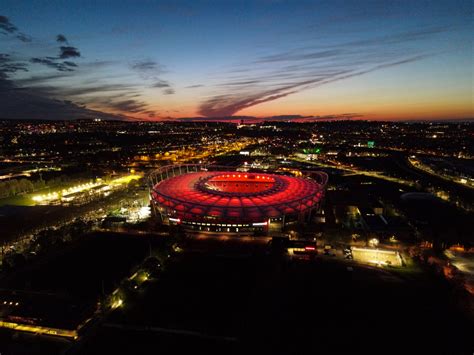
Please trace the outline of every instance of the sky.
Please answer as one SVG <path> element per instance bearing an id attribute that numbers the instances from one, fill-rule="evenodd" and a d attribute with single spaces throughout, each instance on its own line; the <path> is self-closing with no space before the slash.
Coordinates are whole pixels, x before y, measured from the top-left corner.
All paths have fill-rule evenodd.
<path id="1" fill-rule="evenodd" d="M 426 1 L 381 0 L 371 1 L 270 1 L 200 1 L 111 1 L 52 1 L 2 0 L 0 7 L 0 118 L 27 119 L 120 118 L 147 120 L 166 120 L 187 117 L 223 118 L 231 116 L 248 116 L 263 117 L 296 115 L 310 119 L 428 120 L 473 118 L 473 76 L 474 66 L 473 33 L 473 4 L 472 0 Z"/>

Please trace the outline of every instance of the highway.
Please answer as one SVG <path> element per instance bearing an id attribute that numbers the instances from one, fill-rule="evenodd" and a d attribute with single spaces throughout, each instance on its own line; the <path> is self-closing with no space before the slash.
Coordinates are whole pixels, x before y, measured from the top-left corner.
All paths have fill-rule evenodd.
<path id="1" fill-rule="evenodd" d="M 449 182 L 457 184 L 461 186 L 466 187 L 473 189 L 474 189 L 474 184 L 469 182 L 468 180 L 463 181 L 463 179 L 456 177 L 444 174 L 434 171 L 430 168 L 418 160 L 409 157 L 407 160 L 411 167 L 415 169 L 419 170 L 431 175 Z"/>

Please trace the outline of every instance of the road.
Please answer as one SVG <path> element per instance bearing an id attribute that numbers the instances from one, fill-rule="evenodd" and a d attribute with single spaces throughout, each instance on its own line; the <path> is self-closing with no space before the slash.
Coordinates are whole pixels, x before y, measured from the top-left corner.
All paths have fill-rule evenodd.
<path id="1" fill-rule="evenodd" d="M 474 185 L 468 181 L 462 182 L 461 178 L 444 174 L 434 171 L 428 166 L 424 164 L 420 161 L 416 159 L 410 158 L 408 158 L 407 161 L 413 169 L 419 170 L 423 172 L 436 177 L 452 183 L 457 184 L 461 186 L 469 188 L 474 189 Z"/>
<path id="2" fill-rule="evenodd" d="M 338 164 L 338 162 L 334 162 L 334 165 L 330 164 L 326 164 L 321 162 L 314 162 L 296 158 L 291 159 L 297 162 L 314 165 L 320 167 L 342 170 L 348 173 L 347 175 L 361 175 L 371 177 L 388 181 L 412 187 L 415 186 L 415 182 L 399 178 L 392 177 L 386 175 L 381 172 L 363 170 L 345 165 Z"/>

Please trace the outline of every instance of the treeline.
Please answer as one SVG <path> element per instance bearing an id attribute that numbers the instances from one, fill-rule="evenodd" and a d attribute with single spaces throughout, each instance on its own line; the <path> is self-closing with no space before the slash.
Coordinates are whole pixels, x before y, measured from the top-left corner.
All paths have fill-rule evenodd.
<path id="1" fill-rule="evenodd" d="M 94 223 L 90 221 L 87 222 L 81 218 L 74 219 L 74 221 L 59 228 L 49 228 L 42 230 L 34 235 L 26 246 L 20 250 L 17 248 L 6 251 L 5 245 L 0 247 L 1 253 L 3 257 L 2 264 L 0 267 L 0 271 L 11 271 L 18 267 L 22 266 L 29 260 L 39 255 L 43 255 L 49 253 L 52 249 L 57 250 L 63 245 L 70 243 L 78 239 L 91 232 L 94 227 Z"/>
<path id="2" fill-rule="evenodd" d="M 61 176 L 50 179 L 46 181 L 41 179 L 34 181 L 29 180 L 24 178 L 20 179 L 13 179 L 5 181 L 0 181 L 0 198 L 10 197 L 27 193 L 42 189 L 46 187 L 54 187 L 62 184 L 67 181 L 67 176 L 61 174 Z"/>

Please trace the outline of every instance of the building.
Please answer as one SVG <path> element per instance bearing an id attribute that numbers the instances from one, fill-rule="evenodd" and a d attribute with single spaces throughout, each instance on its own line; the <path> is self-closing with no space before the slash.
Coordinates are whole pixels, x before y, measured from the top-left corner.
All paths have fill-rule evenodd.
<path id="1" fill-rule="evenodd" d="M 314 211 L 318 210 L 323 198 L 328 176 L 321 172 L 310 172 L 307 177 L 296 177 L 271 173 L 244 172 L 232 171 L 229 167 L 209 166 L 191 164 L 187 165 L 175 165 L 163 167 L 150 175 L 151 201 L 154 210 L 164 224 L 181 225 L 186 229 L 207 232 L 247 234 L 257 232 L 265 234 L 281 231 L 288 223 L 300 223 L 311 219 Z"/>

